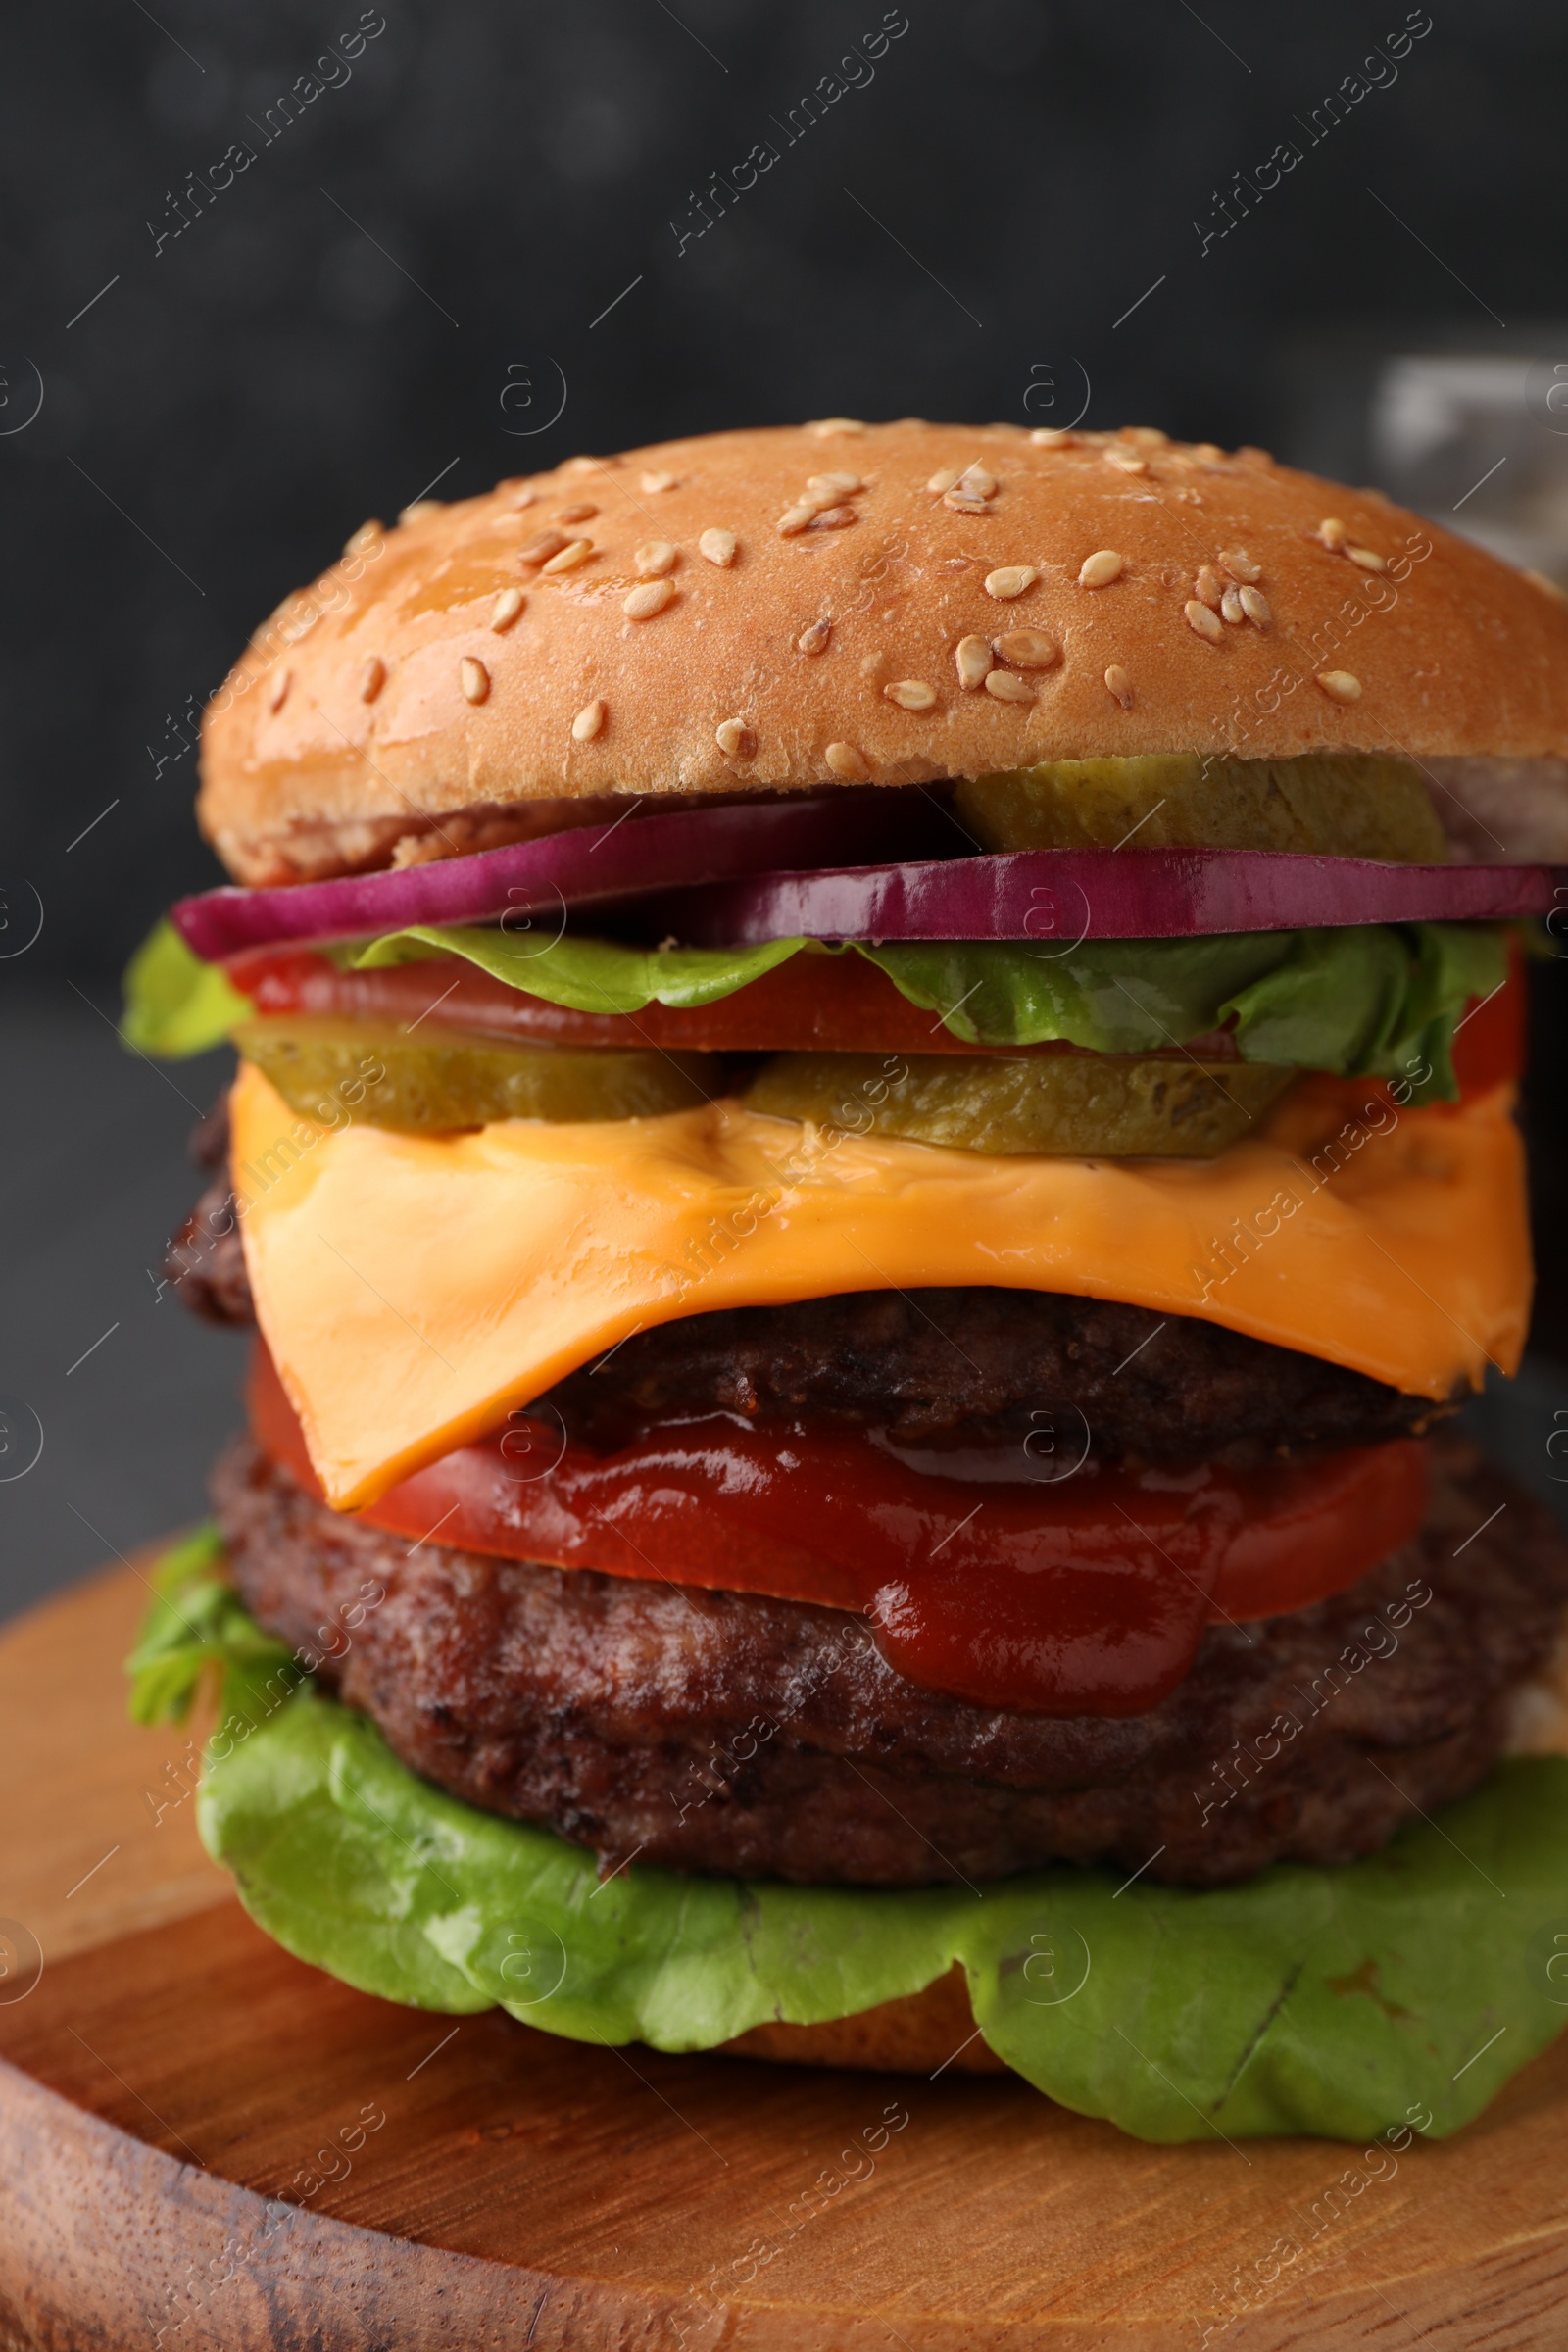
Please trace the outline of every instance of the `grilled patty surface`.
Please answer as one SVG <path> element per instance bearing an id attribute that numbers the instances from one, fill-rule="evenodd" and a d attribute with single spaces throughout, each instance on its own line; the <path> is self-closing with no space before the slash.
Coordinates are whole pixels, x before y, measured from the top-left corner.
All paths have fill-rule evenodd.
<path id="1" fill-rule="evenodd" d="M 1290 1616 L 1209 1628 L 1186 1680 L 1155 1708 L 1137 1718 L 1054 1717 L 985 1708 L 912 1685 L 886 1663 L 861 1618 L 825 1607 L 503 1560 L 386 1534 L 316 1503 L 247 1440 L 236 1441 L 217 1470 L 214 1494 L 239 1591 L 260 1622 L 312 1656 L 331 1645 L 321 1678 L 375 1720 L 410 1768 L 482 1809 L 541 1823 L 616 1864 L 632 1856 L 689 1871 L 879 1886 L 988 1880 L 1058 1860 L 1104 1861 L 1171 1883 L 1205 1886 L 1242 1880 L 1276 1859 L 1333 1865 L 1376 1850 L 1416 1805 L 1427 1812 L 1476 1786 L 1505 1745 L 1512 1696 L 1552 1652 L 1568 1597 L 1568 1545 L 1546 1513 L 1457 1435 L 1438 1437 L 1434 1505 L 1421 1535 L 1346 1592 Z"/>

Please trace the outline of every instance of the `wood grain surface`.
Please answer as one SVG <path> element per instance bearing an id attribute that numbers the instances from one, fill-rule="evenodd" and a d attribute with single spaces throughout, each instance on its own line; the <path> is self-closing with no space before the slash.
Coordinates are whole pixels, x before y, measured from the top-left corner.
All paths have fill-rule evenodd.
<path id="1" fill-rule="evenodd" d="M 359 1995 L 284 1954 L 250 1924 L 195 1842 L 183 1734 L 127 1726 L 119 1667 L 145 1596 L 134 1568 L 113 1572 L 24 1620 L 0 1642 L 0 1706 L 8 1756 L 0 1854 L 0 2346 L 241 2352 L 265 2347 L 536 2347 L 538 2352 L 1156 2352 L 1220 2343 L 1255 2352 L 1399 2344 L 1533 2352 L 1568 2342 L 1568 2043 L 1534 2064 L 1454 2142 L 1412 2146 L 1376 2181 L 1349 2148 L 1307 2141 L 1152 2149 L 1052 2106 L 1015 2080 L 869 2077 L 569 2044 L 500 2016 L 441 2018 Z"/>

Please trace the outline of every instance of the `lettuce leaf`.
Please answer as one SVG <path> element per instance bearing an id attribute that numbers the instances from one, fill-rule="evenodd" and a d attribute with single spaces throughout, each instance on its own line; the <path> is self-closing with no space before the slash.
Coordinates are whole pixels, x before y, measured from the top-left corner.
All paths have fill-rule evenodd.
<path id="1" fill-rule="evenodd" d="M 1138 1053 L 1187 1043 L 1234 1023 L 1238 1052 L 1249 1061 L 1353 1076 L 1403 1077 L 1415 1102 L 1457 1098 L 1450 1047 L 1468 1002 L 1488 996 L 1507 977 L 1507 934 L 1494 926 L 1419 924 L 1137 941 L 1089 941 L 1065 956 L 1044 957 L 1021 942 L 857 944 L 911 1001 L 941 1014 L 947 1027 L 968 1043 L 1021 1046 L 1057 1038 L 1103 1053 Z"/>
<path id="2" fill-rule="evenodd" d="M 798 938 L 734 949 L 662 948 L 650 950 L 572 933 L 542 941 L 506 926 L 416 926 L 376 939 L 352 956 L 352 968 L 376 968 L 447 953 L 459 956 L 505 984 L 558 1005 L 589 1013 L 634 1013 L 654 1002 L 680 1009 L 702 1006 L 735 993 L 813 944 Z"/>
<path id="3" fill-rule="evenodd" d="M 983 1888 L 878 1891 L 722 1881 L 633 1865 L 601 1882 L 594 1856 L 538 1828 L 478 1812 L 409 1773 L 368 1721 L 306 1688 L 257 1696 L 256 1632 L 231 1594 L 200 1606 L 194 1586 L 220 1583 L 213 1548 L 203 1569 L 188 1546 L 169 1593 L 238 1685 L 209 1748 L 197 1809 L 203 1838 L 259 1923 L 296 1955 L 384 1998 L 460 2014 L 499 2005 L 528 2024 L 577 2039 L 707 2049 L 769 2018 L 817 2023 L 918 1990 L 959 1962 L 985 2041 L 1053 2100 L 1158 2143 L 1297 2133 L 1358 2141 L 1394 2128 L 1446 2135 L 1471 2119 L 1568 2021 L 1550 1966 L 1568 1933 L 1568 1759 L 1513 1759 L 1472 1797 L 1403 1831 L 1380 1856 L 1337 1870 L 1277 1866 L 1233 1890 L 1173 1890 L 1100 1870 L 1055 1867 Z M 137 1657 L 178 1648 L 167 1625 Z"/>
<path id="4" fill-rule="evenodd" d="M 290 1695 L 303 1679 L 298 1669 L 289 1673 L 290 1655 L 285 1645 L 257 1627 L 230 1587 L 218 1572 L 225 1551 L 217 1529 L 208 1525 L 165 1555 L 151 1578 L 156 1597 L 140 1628 L 137 1644 L 124 1663 L 131 1686 L 128 1707 L 132 1720 L 142 1725 L 185 1721 L 205 1682 L 217 1682 L 222 1706 L 249 1706 L 280 1673 Z"/>
<path id="5" fill-rule="evenodd" d="M 635 1013 L 654 1002 L 680 1009 L 706 1005 L 745 988 L 798 954 L 859 954 L 878 965 L 907 1000 L 933 1012 L 965 1043 L 999 1046 L 1063 1041 L 1101 1053 L 1140 1053 L 1187 1043 L 1234 1022 L 1239 1052 L 1248 1060 L 1359 1076 L 1405 1077 L 1414 1102 L 1456 1098 L 1450 1044 L 1468 1002 L 1488 996 L 1507 974 L 1506 933 L 1496 926 L 1417 924 L 1153 940 L 1086 942 L 1063 957 L 1014 942 L 829 943 L 793 939 L 738 948 L 641 947 L 570 933 L 552 940 L 491 926 L 415 927 L 331 951 L 352 969 L 455 956 L 523 993 L 583 1012 Z M 219 967 L 202 964 L 166 921 L 146 942 L 127 970 L 123 1035 L 140 1050 L 172 1056 L 206 1050 L 252 1010 Z"/>
<path id="6" fill-rule="evenodd" d="M 221 966 L 200 960 L 172 923 L 164 917 L 135 952 L 122 976 L 123 1007 L 120 1031 L 125 1044 L 136 1051 L 166 1058 L 179 1058 L 202 1053 L 222 1042 L 235 1024 L 253 1016 L 255 1006 L 230 984 Z"/>

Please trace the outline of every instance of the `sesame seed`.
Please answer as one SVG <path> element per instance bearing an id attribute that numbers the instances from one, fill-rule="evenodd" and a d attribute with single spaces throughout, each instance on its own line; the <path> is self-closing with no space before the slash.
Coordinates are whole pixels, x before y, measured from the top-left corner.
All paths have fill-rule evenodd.
<path id="1" fill-rule="evenodd" d="M 359 681 L 359 698 L 368 705 L 375 700 L 385 682 L 386 674 L 385 664 L 380 657 L 372 655 L 364 662 Z"/>
<path id="2" fill-rule="evenodd" d="M 554 520 L 561 524 L 573 524 L 582 522 L 595 516 L 599 511 L 596 505 L 585 503 L 571 505 L 556 511 Z"/>
<path id="3" fill-rule="evenodd" d="M 967 691 L 980 687 L 993 665 L 993 651 L 982 636 L 971 634 L 959 640 L 955 650 L 956 662 L 961 687 Z"/>
<path id="4" fill-rule="evenodd" d="M 854 746 L 844 742 L 834 742 L 827 746 L 824 755 L 825 762 L 834 775 L 847 782 L 864 782 L 869 780 L 869 768 L 861 753 Z"/>
<path id="5" fill-rule="evenodd" d="M 672 582 L 665 579 L 656 579 L 643 583 L 632 589 L 622 602 L 622 612 L 632 621 L 642 621 L 651 618 L 666 608 L 678 593 Z"/>
<path id="6" fill-rule="evenodd" d="M 639 579 L 658 579 L 673 569 L 677 561 L 677 550 L 670 542 L 656 541 L 639 546 L 634 555 L 634 564 Z"/>
<path id="7" fill-rule="evenodd" d="M 715 741 L 719 749 L 728 757 L 748 757 L 755 748 L 755 739 L 750 729 L 739 719 L 732 718 L 721 722 L 715 731 Z"/>
<path id="8" fill-rule="evenodd" d="M 550 528 L 542 531 L 517 551 L 518 561 L 524 564 L 541 564 L 553 557 L 568 544 L 567 535 L 558 529 Z"/>
<path id="9" fill-rule="evenodd" d="M 1020 629 L 1004 633 L 995 642 L 995 651 L 1006 662 L 1017 668 L 1043 669 L 1053 667 L 1060 658 L 1061 650 L 1058 642 L 1042 630 Z"/>
<path id="10" fill-rule="evenodd" d="M 640 478 L 640 487 L 645 494 L 653 495 L 672 490 L 677 486 L 677 478 L 668 472 L 659 471 L 643 472 Z"/>
<path id="11" fill-rule="evenodd" d="M 1104 671 L 1104 683 L 1112 698 L 1124 709 L 1131 709 L 1134 699 L 1133 685 L 1129 672 L 1120 664 L 1112 664 Z"/>
<path id="12" fill-rule="evenodd" d="M 521 587 L 512 586 L 500 592 L 493 607 L 489 626 L 494 633 L 502 633 L 511 627 L 524 609 L 525 597 Z"/>
<path id="13" fill-rule="evenodd" d="M 1125 558 L 1116 551 L 1101 550 L 1093 553 L 1084 560 L 1078 575 L 1078 584 L 1083 588 L 1098 589 L 1112 583 L 1122 574 L 1125 566 Z"/>
<path id="14" fill-rule="evenodd" d="M 1238 582 L 1254 583 L 1261 578 L 1261 567 L 1252 560 L 1244 548 L 1221 551 L 1218 560 L 1220 565 Z"/>
<path id="15" fill-rule="evenodd" d="M 984 682 L 985 690 L 1000 701 L 1017 704 L 1032 703 L 1036 698 L 1035 687 L 1026 679 L 1009 670 L 993 669 L 987 673 Z"/>
<path id="16" fill-rule="evenodd" d="M 602 461 L 586 455 L 578 455 L 570 458 L 563 463 L 559 470 L 567 474 L 577 475 L 600 472 L 603 468 Z"/>
<path id="17" fill-rule="evenodd" d="M 804 655 L 814 656 L 823 653 L 827 648 L 831 634 L 832 624 L 829 620 L 821 619 L 808 625 L 796 640 L 797 651 Z"/>
<path id="18" fill-rule="evenodd" d="M 971 465 L 964 469 L 956 486 L 968 496 L 989 501 L 996 495 L 999 485 L 997 478 L 986 469 L 976 465 Z"/>
<path id="19" fill-rule="evenodd" d="M 1343 521 L 1335 517 L 1328 517 L 1320 521 L 1316 535 L 1323 546 L 1332 552 L 1343 552 L 1348 538 L 1347 528 Z"/>
<path id="20" fill-rule="evenodd" d="M 538 493 L 534 488 L 525 483 L 514 488 L 509 503 L 514 510 L 525 509 L 535 503 Z"/>
<path id="21" fill-rule="evenodd" d="M 980 498 L 968 495 L 960 485 L 945 493 L 943 501 L 945 507 L 957 514 L 983 515 L 989 512 L 986 502 Z"/>
<path id="22" fill-rule="evenodd" d="M 704 530 L 699 537 L 698 545 L 700 554 L 712 564 L 723 568 L 733 563 L 737 550 L 737 541 L 733 532 L 717 527 Z"/>
<path id="23" fill-rule="evenodd" d="M 441 510 L 442 502 L 429 499 L 420 499 L 413 502 L 400 511 L 397 519 L 400 524 L 407 525 L 416 522 Z"/>
<path id="24" fill-rule="evenodd" d="M 927 481 L 925 487 L 929 493 L 940 496 L 954 488 L 960 478 L 958 468 L 944 467 L 932 474 Z"/>
<path id="25" fill-rule="evenodd" d="M 377 519 L 371 518 L 360 526 L 345 543 L 343 553 L 345 557 L 353 557 L 367 551 L 380 534 L 382 526 Z"/>
<path id="26" fill-rule="evenodd" d="M 806 501 L 795 505 L 785 511 L 778 520 L 777 528 L 779 535 L 795 535 L 802 531 L 813 520 L 819 510 L 815 502 Z"/>
<path id="27" fill-rule="evenodd" d="M 490 676 L 485 664 L 474 657 L 464 657 L 460 665 L 462 691 L 468 702 L 475 705 L 485 702 L 490 691 Z"/>
<path id="28" fill-rule="evenodd" d="M 1246 614 L 1237 586 L 1231 584 L 1226 586 L 1221 599 L 1220 608 L 1221 618 L 1226 624 L 1237 625 L 1244 623 Z"/>
<path id="29" fill-rule="evenodd" d="M 1184 605 L 1184 613 L 1190 627 L 1208 642 L 1219 643 L 1223 635 L 1223 625 L 1218 614 L 1207 606 L 1193 598 Z"/>
<path id="30" fill-rule="evenodd" d="M 1247 617 L 1261 630 L 1268 630 L 1272 624 L 1272 612 L 1267 598 L 1259 588 L 1249 583 L 1242 586 L 1238 592 L 1240 604 Z"/>
<path id="31" fill-rule="evenodd" d="M 860 434 L 866 430 L 864 421 L 849 417 L 837 416 L 808 422 L 805 429 L 818 439 L 844 434 Z"/>
<path id="32" fill-rule="evenodd" d="M 1161 428 L 1143 426 L 1129 426 L 1123 428 L 1123 437 L 1143 448 L 1152 449 L 1168 446 L 1169 435 Z"/>
<path id="33" fill-rule="evenodd" d="M 924 711 L 933 708 L 937 701 L 936 691 L 926 682 L 906 679 L 888 684 L 882 690 L 885 698 L 904 710 L 911 711 Z"/>
<path id="34" fill-rule="evenodd" d="M 1219 446 L 1209 441 L 1195 445 L 1192 454 L 1195 460 L 1206 464 L 1223 463 L 1225 454 Z"/>
<path id="35" fill-rule="evenodd" d="M 1039 577 L 1038 568 L 1032 565 L 1011 565 L 998 568 L 987 574 L 983 584 L 987 594 L 999 601 L 1012 601 L 1025 593 Z"/>
<path id="36" fill-rule="evenodd" d="M 1102 455 L 1105 463 L 1125 474 L 1138 476 L 1147 475 L 1150 469 L 1147 459 L 1124 451 L 1111 449 L 1104 451 Z"/>
<path id="37" fill-rule="evenodd" d="M 1212 565 L 1202 565 L 1196 576 L 1195 589 L 1198 600 L 1213 610 L 1220 610 L 1225 585 Z"/>
<path id="38" fill-rule="evenodd" d="M 1079 436 L 1069 428 L 1037 427 L 1030 430 L 1029 438 L 1032 445 L 1044 448 L 1063 448 L 1079 445 Z"/>
<path id="39" fill-rule="evenodd" d="M 855 523 L 859 519 L 856 510 L 847 504 L 841 504 L 819 512 L 814 517 L 809 527 L 816 530 L 844 528 Z"/>
<path id="40" fill-rule="evenodd" d="M 1374 573 L 1386 573 L 1389 567 L 1386 560 L 1377 552 L 1361 546 L 1348 544 L 1344 551 L 1353 564 L 1362 569 Z"/>
<path id="41" fill-rule="evenodd" d="M 1331 699 L 1342 704 L 1353 703 L 1359 699 L 1362 691 L 1360 679 L 1352 673 L 1341 669 L 1316 673 L 1316 682 Z"/>
<path id="42" fill-rule="evenodd" d="M 595 551 L 591 540 L 579 539 L 570 542 L 542 564 L 541 569 L 543 575 L 559 575 L 577 568 L 591 558 Z"/>
<path id="43" fill-rule="evenodd" d="M 806 486 L 810 494 L 824 504 L 831 504 L 842 498 L 851 496 L 864 488 L 859 475 L 839 471 L 810 475 Z"/>
<path id="44" fill-rule="evenodd" d="M 276 713 L 281 708 L 288 695 L 292 680 L 292 672 L 285 668 L 275 681 L 269 699 L 269 707 L 271 713 Z"/>
<path id="45" fill-rule="evenodd" d="M 576 742 L 587 742 L 598 736 L 603 728 L 608 714 L 607 706 L 603 699 L 595 699 L 581 709 L 571 722 L 571 735 Z"/>

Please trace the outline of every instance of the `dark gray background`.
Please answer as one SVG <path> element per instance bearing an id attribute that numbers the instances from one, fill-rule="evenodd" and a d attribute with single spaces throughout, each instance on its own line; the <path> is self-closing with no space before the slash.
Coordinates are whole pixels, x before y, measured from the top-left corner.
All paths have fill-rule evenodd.
<path id="1" fill-rule="evenodd" d="M 434 480 L 445 497 L 561 459 L 696 429 L 838 412 L 1070 422 L 1147 421 L 1371 479 L 1370 399 L 1385 355 L 1419 350 L 1556 353 L 1567 211 L 1568 19 L 1544 0 L 1433 6 L 1431 32 L 1314 144 L 1313 112 L 1410 13 L 1397 4 L 1261 13 L 1228 0 L 925 3 L 874 69 L 789 146 L 779 122 L 884 16 L 881 5 L 752 6 L 738 0 L 385 1 L 385 31 L 270 145 L 257 127 L 360 7 L 86 0 L 70 10 L 12 10 L 0 34 L 0 485 L 6 520 L 0 621 L 0 1072 L 7 1134 L 0 1393 L 21 1400 L 0 1464 L 0 1611 L 200 1510 L 204 1463 L 232 1418 L 240 1349 L 189 1323 L 148 1271 L 193 1190 L 180 1142 L 220 1080 L 219 1062 L 154 1067 L 125 1055 L 109 1028 L 122 959 L 172 895 L 217 877 L 191 824 L 190 718 L 253 626 L 370 514 L 388 517 Z M 1493 1426 L 1539 1479 L 1568 1347 L 1568 1267 L 1553 1211 L 1565 1166 L 1561 966 L 1539 973 L 1535 1135 L 1544 1296 L 1527 1401 Z M 1303 161 L 1205 253 L 1196 222 L 1223 225 L 1217 196 L 1292 137 Z M 681 251 L 697 195 L 768 137 L 779 163 Z M 175 194 L 243 138 L 257 161 L 173 235 Z M 500 402 L 507 369 L 527 370 L 531 409 Z M 45 1433 L 37 1466 L 8 1477 L 28 1451 L 29 1412 Z"/>

